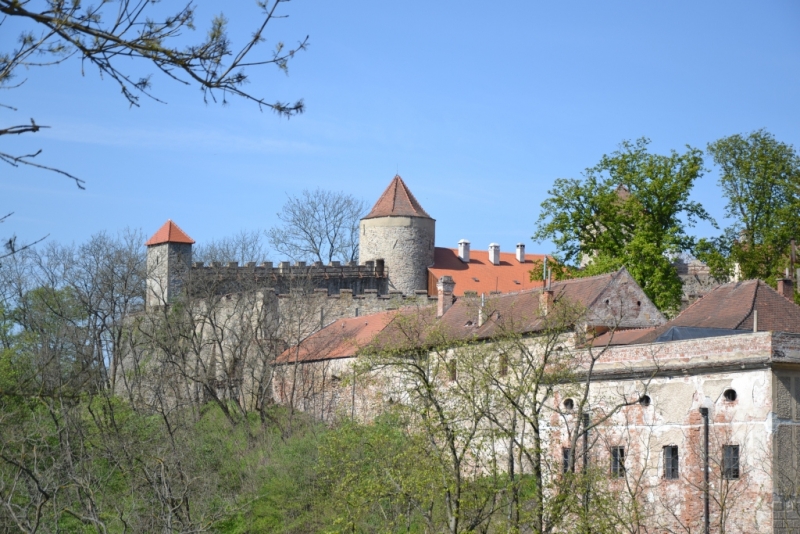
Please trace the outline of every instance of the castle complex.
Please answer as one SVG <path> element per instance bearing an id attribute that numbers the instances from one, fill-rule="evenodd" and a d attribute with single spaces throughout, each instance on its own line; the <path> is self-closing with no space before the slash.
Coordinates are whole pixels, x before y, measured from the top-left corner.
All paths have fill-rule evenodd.
<path id="1" fill-rule="evenodd" d="M 517 243 L 514 252 L 502 252 L 498 243 L 490 243 L 487 250 L 471 250 L 471 242 L 462 238 L 454 248 L 435 247 L 435 221 L 422 207 L 400 176 L 395 176 L 368 214 L 361 220 L 359 230 L 359 264 L 333 261 L 329 264 L 282 261 L 276 265 L 272 262 L 250 263 L 246 265 L 192 262 L 192 239 L 172 221 L 168 221 L 147 242 L 147 265 L 148 273 L 147 306 L 166 304 L 179 294 L 187 280 L 215 279 L 220 291 L 236 292 L 244 280 L 280 295 L 302 288 L 307 292 L 316 291 L 317 297 L 371 299 L 373 303 L 361 311 L 394 308 L 400 302 L 423 304 L 436 295 L 437 281 L 443 276 L 450 276 L 456 284 L 455 295 L 509 293 L 543 286 L 541 281 L 531 281 L 531 270 L 546 257 L 541 254 L 526 254 L 524 243 Z M 687 264 L 678 259 L 676 267 L 684 285 L 684 307 L 720 284 L 710 276 L 706 266 L 696 261 Z M 349 307 L 348 313 L 356 309 L 358 305 Z"/>
<path id="2" fill-rule="evenodd" d="M 590 453 L 585 445 L 582 466 L 607 465 L 613 484 L 636 482 L 636 495 L 659 532 L 708 532 L 709 524 L 726 522 L 728 532 L 800 532 L 800 345 L 800 308 L 794 304 L 792 280 L 780 280 L 777 291 L 757 279 L 719 284 L 697 262 L 677 265 L 690 306 L 668 322 L 625 269 L 599 276 L 549 283 L 531 282 L 530 271 L 545 257 L 528 255 L 521 243 L 512 254 L 493 242 L 485 251 L 471 250 L 467 239 L 452 248 L 435 247 L 435 224 L 398 175 L 359 224 L 359 263 L 204 264 L 191 261 L 193 240 L 170 220 L 147 243 L 147 306 L 155 311 L 183 296 L 197 296 L 190 331 L 200 339 L 191 358 L 182 358 L 181 377 L 190 377 L 187 389 L 243 405 L 278 401 L 328 421 L 344 416 L 367 420 L 413 397 L 413 383 L 388 371 L 360 379 L 358 361 L 404 339 L 399 358 L 426 353 L 428 363 L 443 357 L 441 371 L 428 377 L 445 391 L 477 368 L 461 366 L 475 347 L 483 347 L 492 384 L 511 383 L 526 360 L 501 348 L 504 339 L 521 339 L 520 347 L 534 346 L 553 317 L 574 305 L 584 311 L 553 351 L 572 356 L 578 384 L 555 383 L 548 399 L 553 417 L 543 422 L 547 477 L 565 474 L 563 458 L 577 444 L 564 439 L 570 421 L 577 425 L 601 420 L 583 434 L 598 444 Z M 288 317 L 305 305 L 307 321 L 291 335 L 279 320 L 271 331 L 263 327 L 272 318 Z M 573 397 L 589 360 L 593 374 L 585 384 L 587 408 L 578 421 Z M 437 354 L 430 348 L 443 332 L 450 344 Z M 143 352 L 140 361 L 129 357 L 128 370 L 150 361 L 151 352 Z M 470 455 L 478 473 L 485 449 Z M 239 331 L 251 325 L 255 334 L 243 343 Z M 506 442 L 497 441 L 487 449 L 502 454 Z M 524 425 L 514 440 L 530 440 Z M 153 320 L 153 339 L 158 339 L 157 320 Z M 223 304 L 209 313 L 213 299 Z M 231 321 L 236 306 L 244 312 Z"/>
<path id="3" fill-rule="evenodd" d="M 530 273 L 536 261 L 545 257 L 526 255 L 524 244 L 517 244 L 515 253 L 502 253 L 498 244 L 491 243 L 488 251 L 471 251 L 469 240 L 460 240 L 457 249 L 435 247 L 435 221 L 422 207 L 400 176 L 395 176 L 369 213 L 359 223 L 359 263 L 352 262 L 344 264 L 334 261 L 329 264 L 284 261 L 276 265 L 271 262 L 240 264 L 234 262 L 205 264 L 192 261 L 192 246 L 195 242 L 170 219 L 147 242 L 147 306 L 163 305 L 175 299 L 191 280 L 191 286 L 206 285 L 203 281 L 213 281 L 219 292 L 234 293 L 245 286 L 271 290 L 275 295 L 285 295 L 298 290 L 316 294 L 319 299 L 339 300 L 353 298 L 365 305 L 337 306 L 337 311 L 328 317 L 332 320 L 348 313 L 374 311 L 396 307 L 402 303 L 427 304 L 436 294 L 436 281 L 443 276 L 451 276 L 456 281 L 459 293 L 505 293 L 540 286 L 541 282 L 530 283 Z"/>

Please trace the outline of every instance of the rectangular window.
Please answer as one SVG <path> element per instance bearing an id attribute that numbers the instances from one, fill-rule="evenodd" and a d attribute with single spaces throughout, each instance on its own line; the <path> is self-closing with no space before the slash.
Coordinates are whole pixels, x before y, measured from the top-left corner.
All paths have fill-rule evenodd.
<path id="1" fill-rule="evenodd" d="M 663 448 L 664 462 L 664 477 L 667 479 L 679 479 L 679 465 L 678 446 L 666 446 Z"/>
<path id="2" fill-rule="evenodd" d="M 738 479 L 740 476 L 740 470 L 739 466 L 740 456 L 739 445 L 725 445 L 723 448 L 723 477 L 726 479 Z"/>
<path id="3" fill-rule="evenodd" d="M 447 362 L 447 366 L 448 376 L 450 381 L 455 381 L 457 378 L 457 373 L 456 360 L 452 359 Z"/>
<path id="4" fill-rule="evenodd" d="M 499 358 L 499 375 L 502 377 L 506 376 L 508 371 L 508 356 L 505 354 L 501 354 Z"/>
<path id="5" fill-rule="evenodd" d="M 625 473 L 625 451 L 624 447 L 612 447 L 611 452 L 611 477 L 618 478 L 624 477 Z"/>
<path id="6" fill-rule="evenodd" d="M 566 473 L 570 471 L 574 472 L 575 467 L 574 464 L 570 467 L 571 448 L 565 447 L 562 450 L 562 473 Z"/>

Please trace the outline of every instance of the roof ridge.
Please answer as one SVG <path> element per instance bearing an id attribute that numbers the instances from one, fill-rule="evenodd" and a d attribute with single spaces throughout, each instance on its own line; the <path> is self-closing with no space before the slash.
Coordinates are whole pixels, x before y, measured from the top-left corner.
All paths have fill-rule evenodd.
<path id="1" fill-rule="evenodd" d="M 685 313 L 694 307 L 699 306 L 701 301 L 706 297 L 726 286 L 732 283 L 742 283 L 740 282 L 731 282 L 719 285 L 713 288 L 705 294 L 696 299 L 692 302 L 684 309 L 677 314 L 672 320 L 677 319 L 681 315 Z"/>
<path id="2" fill-rule="evenodd" d="M 618 270 L 616 271 L 608 272 L 590 276 L 582 277 L 577 277 L 560 280 L 554 282 L 554 284 L 559 283 L 559 284 L 564 283 L 580 281 L 584 280 L 597 279 L 603 277 L 612 276 L 620 271 Z"/>
<path id="3" fill-rule="evenodd" d="M 739 326 L 751 315 L 756 308 L 756 300 L 760 283 L 760 279 L 755 279 L 755 287 L 751 301 L 750 309 L 748 311 L 740 321 L 736 323 L 734 329 L 739 329 Z"/>

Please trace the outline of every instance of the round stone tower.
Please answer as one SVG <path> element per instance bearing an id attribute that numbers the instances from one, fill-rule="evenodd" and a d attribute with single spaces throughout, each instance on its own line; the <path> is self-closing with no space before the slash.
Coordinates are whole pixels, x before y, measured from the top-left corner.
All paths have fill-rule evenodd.
<path id="1" fill-rule="evenodd" d="M 428 267 L 434 263 L 435 221 L 425 212 L 398 174 L 391 182 L 369 213 L 360 221 L 359 250 L 359 262 L 363 264 L 368 261 L 383 260 L 385 267 L 388 271 L 390 289 L 398 290 L 407 295 L 413 294 L 417 290 L 428 290 Z"/>

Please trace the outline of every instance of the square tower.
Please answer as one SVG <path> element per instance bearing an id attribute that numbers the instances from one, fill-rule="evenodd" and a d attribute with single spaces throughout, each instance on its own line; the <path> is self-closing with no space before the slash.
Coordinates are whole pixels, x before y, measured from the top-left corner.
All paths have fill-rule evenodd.
<path id="1" fill-rule="evenodd" d="M 147 248 L 147 283 L 146 306 L 164 306 L 177 297 L 181 290 L 185 279 L 189 274 L 191 266 L 193 240 L 172 221 L 168 220 L 145 244 Z"/>

